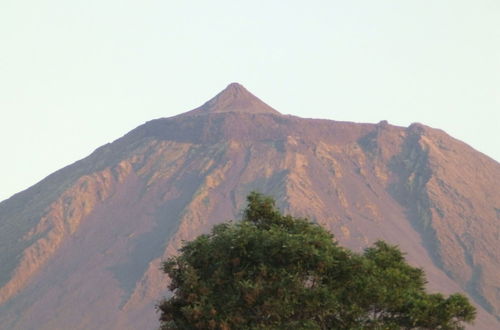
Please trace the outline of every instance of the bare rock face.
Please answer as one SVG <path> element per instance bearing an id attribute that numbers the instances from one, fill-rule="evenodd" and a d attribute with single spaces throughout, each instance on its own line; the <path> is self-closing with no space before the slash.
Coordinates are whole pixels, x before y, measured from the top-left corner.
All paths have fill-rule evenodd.
<path id="1" fill-rule="evenodd" d="M 199 108 L 178 116 L 150 121 L 110 144 L 101 147 L 88 157 L 53 174 L 37 184 L 0 204 L 0 329 L 155 329 L 158 325 L 154 306 L 167 292 L 168 280 L 159 269 L 162 260 L 175 253 L 184 240 L 190 240 L 222 221 L 239 218 L 247 194 L 253 190 L 274 196 L 283 210 L 296 216 L 307 216 L 333 232 L 341 244 L 359 251 L 379 238 L 399 245 L 411 263 L 425 269 L 431 291 L 466 292 L 480 310 L 474 329 L 500 329 L 500 190 L 500 164 L 440 131 L 418 124 L 406 128 L 396 127 L 384 122 L 374 125 L 307 119 L 281 115 L 238 84 L 234 83 Z"/>

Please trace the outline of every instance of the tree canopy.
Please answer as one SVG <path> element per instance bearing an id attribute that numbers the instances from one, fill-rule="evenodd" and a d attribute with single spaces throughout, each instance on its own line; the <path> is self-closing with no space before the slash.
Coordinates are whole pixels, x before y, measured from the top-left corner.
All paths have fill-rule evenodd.
<path id="1" fill-rule="evenodd" d="M 171 257 L 163 265 L 164 272 L 170 276 L 173 295 L 159 304 L 161 329 L 409 329 L 463 329 L 464 322 L 470 323 L 474 320 L 476 311 L 465 296 L 457 293 L 446 297 L 441 294 L 430 294 L 425 291 L 425 275 L 423 271 L 406 263 L 403 253 L 396 247 L 379 240 L 361 254 L 339 246 L 328 231 L 306 219 L 283 215 L 278 211 L 272 198 L 252 192 L 247 198 L 248 202 L 242 221 L 225 223 L 215 226 L 210 234 L 202 235 L 183 246 L 178 256 Z"/>

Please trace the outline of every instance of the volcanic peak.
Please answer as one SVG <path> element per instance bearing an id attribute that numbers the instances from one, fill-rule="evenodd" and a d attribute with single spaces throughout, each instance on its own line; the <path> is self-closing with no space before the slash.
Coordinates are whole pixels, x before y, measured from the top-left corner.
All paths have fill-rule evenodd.
<path id="1" fill-rule="evenodd" d="M 198 108 L 188 112 L 185 114 L 193 115 L 211 113 L 221 113 L 234 112 L 243 113 L 260 114 L 265 113 L 279 115 L 281 114 L 251 93 L 243 86 L 238 83 L 234 82 L 230 84 L 223 90 L 214 97 Z"/>

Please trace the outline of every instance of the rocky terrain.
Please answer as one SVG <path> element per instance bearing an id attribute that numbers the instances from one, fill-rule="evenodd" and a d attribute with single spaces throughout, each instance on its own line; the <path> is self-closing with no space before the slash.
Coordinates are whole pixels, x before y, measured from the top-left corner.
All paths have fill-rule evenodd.
<path id="1" fill-rule="evenodd" d="M 159 270 L 161 261 L 175 253 L 182 243 L 210 229 L 215 223 L 239 218 L 247 194 L 254 190 L 276 197 L 281 209 L 296 216 L 306 216 L 332 231 L 341 244 L 359 251 L 379 238 L 399 245 L 411 263 L 425 269 L 430 291 L 465 292 L 478 307 L 479 315 L 473 329 L 500 329 L 500 164 L 439 130 L 418 124 L 405 128 L 384 123 L 366 124 L 302 118 L 280 114 L 238 84 L 234 83 L 199 108 L 174 117 L 147 122 L 112 143 L 102 146 L 88 157 L 58 171 L 26 190 L 0 203 L 0 329 L 155 329 L 158 324 L 154 306 L 167 292 L 168 279 Z"/>

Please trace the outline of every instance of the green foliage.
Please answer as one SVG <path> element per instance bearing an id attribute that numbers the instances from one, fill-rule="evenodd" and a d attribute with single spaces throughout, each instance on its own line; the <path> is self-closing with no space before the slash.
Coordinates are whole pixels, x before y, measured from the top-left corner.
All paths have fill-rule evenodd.
<path id="1" fill-rule="evenodd" d="M 407 264 L 402 253 L 395 247 L 379 241 L 362 254 L 356 254 L 337 245 L 333 240 L 333 236 L 321 227 L 304 219 L 283 215 L 276 209 L 274 199 L 252 192 L 247 198 L 248 204 L 242 221 L 237 223 L 226 223 L 215 226 L 210 234 L 200 236 L 183 247 L 179 256 L 170 258 L 163 266 L 163 270 L 170 276 L 173 296 L 159 304 L 161 329 L 402 329 L 422 328 L 431 329 L 462 329 L 462 322 L 471 322 L 475 316 L 475 310 L 464 296 L 456 294 L 446 298 L 439 294 L 427 294 L 424 289 L 425 279 L 423 271 Z"/>

